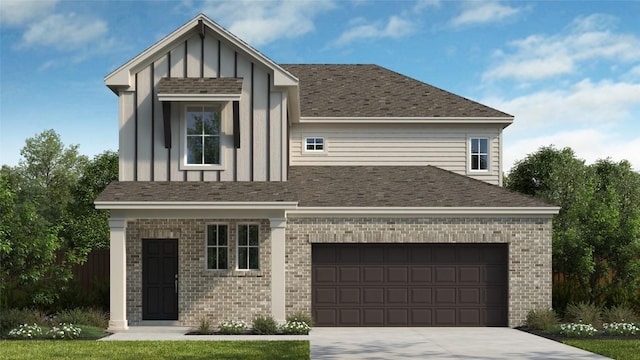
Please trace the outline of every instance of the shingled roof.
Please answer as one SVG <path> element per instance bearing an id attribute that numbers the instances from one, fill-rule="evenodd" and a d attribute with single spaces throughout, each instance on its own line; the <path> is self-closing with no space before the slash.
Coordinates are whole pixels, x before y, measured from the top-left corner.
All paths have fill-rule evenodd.
<path id="1" fill-rule="evenodd" d="M 552 207 L 549 203 L 487 183 L 431 166 L 299 166 L 289 168 L 289 180 L 285 182 L 113 182 L 97 198 L 96 202 L 144 202 L 148 201 L 163 202 L 220 202 L 243 201 L 268 202 L 282 201 L 289 202 L 297 201 L 299 207 L 489 207 Z"/>
<path id="2" fill-rule="evenodd" d="M 243 78 L 169 78 L 165 77 L 160 79 L 158 90 L 158 94 L 241 94 Z"/>
<path id="3" fill-rule="evenodd" d="M 513 117 L 508 114 L 376 65 L 350 65 L 338 64 L 334 65 L 312 64 L 292 64 L 281 66 L 299 79 L 301 110 L 301 117 L 502 117 Z"/>

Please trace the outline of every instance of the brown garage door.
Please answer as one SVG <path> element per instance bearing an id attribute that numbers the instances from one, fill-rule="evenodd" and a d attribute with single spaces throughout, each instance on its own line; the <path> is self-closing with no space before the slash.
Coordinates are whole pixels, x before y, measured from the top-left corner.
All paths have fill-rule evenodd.
<path id="1" fill-rule="evenodd" d="M 506 244 L 314 244 L 312 248 L 312 306 L 314 318 L 317 326 L 506 326 L 508 309 L 508 271 L 507 266 L 508 252 Z"/>

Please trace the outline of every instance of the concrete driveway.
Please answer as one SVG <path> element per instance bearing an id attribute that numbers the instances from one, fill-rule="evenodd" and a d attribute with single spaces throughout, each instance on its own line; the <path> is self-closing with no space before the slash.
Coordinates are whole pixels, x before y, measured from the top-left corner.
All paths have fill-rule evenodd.
<path id="1" fill-rule="evenodd" d="M 506 328 L 313 328 L 309 336 L 311 347 L 311 359 L 318 359 L 511 359 L 555 359 L 559 360 L 574 359 L 594 360 L 608 358 L 514 329 Z"/>

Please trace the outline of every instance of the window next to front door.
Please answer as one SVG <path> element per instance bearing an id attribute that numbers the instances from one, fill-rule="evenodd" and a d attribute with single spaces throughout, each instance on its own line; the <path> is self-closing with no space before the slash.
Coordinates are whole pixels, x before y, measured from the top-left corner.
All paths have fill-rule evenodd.
<path id="1" fill-rule="evenodd" d="M 238 257 L 238 270 L 259 270 L 259 224 L 239 224 L 237 229 L 238 239 L 237 251 Z"/>

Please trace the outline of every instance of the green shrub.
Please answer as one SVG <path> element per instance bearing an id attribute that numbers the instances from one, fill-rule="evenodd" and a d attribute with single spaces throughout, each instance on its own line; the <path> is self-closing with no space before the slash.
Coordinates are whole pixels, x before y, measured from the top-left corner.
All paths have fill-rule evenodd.
<path id="1" fill-rule="evenodd" d="M 278 324 L 272 316 L 268 315 L 264 316 L 262 315 L 258 315 L 254 317 L 252 324 L 254 334 L 265 335 L 270 335 L 277 334 L 278 330 Z"/>
<path id="2" fill-rule="evenodd" d="M 602 311 L 600 307 L 591 303 L 586 303 L 582 302 L 575 304 L 570 304 L 567 306 L 566 317 L 569 322 L 588 324 L 592 325 L 595 327 L 600 327 L 602 323 L 601 315 Z"/>
<path id="3" fill-rule="evenodd" d="M 199 334 L 204 335 L 208 335 L 213 334 L 213 330 L 212 330 L 208 319 L 206 318 L 201 318 L 199 324 L 199 325 L 195 331 Z"/>
<path id="4" fill-rule="evenodd" d="M 581 337 L 592 336 L 598 332 L 596 328 L 592 324 L 576 323 L 570 323 L 566 324 L 560 324 L 560 334 L 571 337 Z"/>
<path id="5" fill-rule="evenodd" d="M 623 305 L 618 305 L 604 310 L 602 314 L 605 322 L 614 323 L 632 323 L 637 321 L 638 319 L 634 311 L 630 308 Z"/>
<path id="6" fill-rule="evenodd" d="M 546 330 L 550 328 L 558 322 L 557 315 L 553 309 L 533 309 L 528 312 L 526 320 L 526 324 L 528 328 L 536 330 Z"/>
<path id="7" fill-rule="evenodd" d="M 15 328 L 11 329 L 8 333 L 8 337 L 14 339 L 33 339 L 42 338 L 46 332 L 42 327 L 35 323 L 30 325 L 28 324 L 22 324 Z"/>
<path id="8" fill-rule="evenodd" d="M 41 326 L 47 326 L 49 318 L 44 312 L 38 310 L 26 309 L 8 309 L 0 311 L 0 334 L 4 334 L 22 324 L 35 324 Z"/>
<path id="9" fill-rule="evenodd" d="M 228 335 L 232 335 L 243 334 L 247 328 L 247 324 L 243 321 L 235 321 L 224 321 L 220 322 L 218 326 L 220 333 Z"/>
<path id="10" fill-rule="evenodd" d="M 81 328 L 72 324 L 62 323 L 52 327 L 47 333 L 47 335 L 54 339 L 74 339 L 78 338 L 81 332 Z"/>
<path id="11" fill-rule="evenodd" d="M 310 327 L 314 325 L 312 316 L 305 312 L 299 311 L 287 315 L 286 320 L 288 322 L 300 322 L 304 323 Z"/>
<path id="12" fill-rule="evenodd" d="M 628 336 L 635 335 L 640 333 L 640 328 L 638 325 L 631 323 L 617 323 L 605 323 L 603 326 L 605 333 L 611 335 L 624 336 Z"/>
<path id="13" fill-rule="evenodd" d="M 87 325 L 102 328 L 108 328 L 108 317 L 107 313 L 100 309 L 92 308 L 76 308 L 74 309 L 69 309 L 61 311 L 54 316 L 54 321 L 58 323 L 71 323 L 81 325 Z"/>

